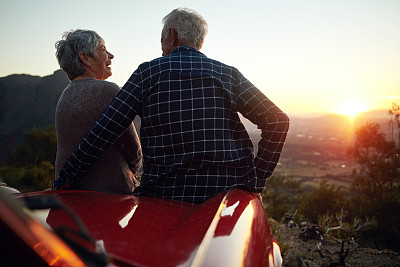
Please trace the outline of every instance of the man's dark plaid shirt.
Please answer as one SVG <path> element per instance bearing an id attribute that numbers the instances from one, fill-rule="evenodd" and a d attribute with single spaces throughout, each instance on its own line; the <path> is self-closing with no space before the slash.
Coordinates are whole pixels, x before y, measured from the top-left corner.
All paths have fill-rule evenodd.
<path id="1" fill-rule="evenodd" d="M 266 180 L 272 173 L 278 162 L 288 130 L 289 118 L 236 69 L 209 58 L 193 48 L 179 46 L 170 55 L 141 64 L 72 155 L 61 171 L 59 179 L 53 183 L 53 188 L 68 182 L 77 183 L 90 167 L 112 144 L 125 130 L 137 114 L 141 119 L 140 139 L 144 157 L 141 184 L 135 191 L 135 195 L 146 195 L 198 203 L 220 192 L 233 187 L 238 187 L 254 192 L 260 192 L 264 189 Z M 255 124 L 261 129 L 261 139 L 258 145 L 258 153 L 254 157 L 253 146 L 248 134 L 240 120 L 238 112 Z"/>

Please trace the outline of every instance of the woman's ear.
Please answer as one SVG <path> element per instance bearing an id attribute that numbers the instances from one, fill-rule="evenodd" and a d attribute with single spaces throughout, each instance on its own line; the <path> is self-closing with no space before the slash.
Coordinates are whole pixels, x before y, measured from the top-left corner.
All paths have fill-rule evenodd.
<path id="1" fill-rule="evenodd" d="M 81 60 L 84 65 L 91 66 L 91 58 L 86 54 L 82 52 L 80 52 L 79 55 L 80 60 Z"/>

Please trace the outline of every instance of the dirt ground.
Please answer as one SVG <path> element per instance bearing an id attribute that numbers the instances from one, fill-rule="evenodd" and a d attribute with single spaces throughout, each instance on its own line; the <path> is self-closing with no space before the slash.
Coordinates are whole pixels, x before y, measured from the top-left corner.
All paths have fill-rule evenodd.
<path id="1" fill-rule="evenodd" d="M 289 225 L 273 222 L 274 236 L 279 241 L 283 255 L 283 266 L 299 266 L 317 267 L 327 266 L 331 267 L 338 266 L 400 266 L 400 254 L 389 250 L 376 250 L 368 248 L 362 248 L 352 240 L 344 241 L 322 233 L 316 226 L 306 225 Z"/>

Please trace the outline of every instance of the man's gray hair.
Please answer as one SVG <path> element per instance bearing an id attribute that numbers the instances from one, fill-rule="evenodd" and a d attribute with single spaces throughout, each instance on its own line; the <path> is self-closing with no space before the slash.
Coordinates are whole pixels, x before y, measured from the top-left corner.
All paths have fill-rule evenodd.
<path id="1" fill-rule="evenodd" d="M 79 53 L 83 53 L 87 55 L 92 57 L 96 57 L 95 50 L 98 46 L 99 42 L 103 40 L 95 31 L 78 29 L 76 30 L 72 30 L 64 33 L 61 40 L 57 41 L 55 45 L 56 49 L 56 56 L 61 69 L 67 73 L 68 77 L 71 81 L 78 76 L 84 73 L 85 71 L 84 67 L 79 57 Z"/>
<path id="2" fill-rule="evenodd" d="M 162 21 L 164 25 L 163 33 L 166 37 L 170 28 L 174 29 L 178 32 L 178 37 L 183 44 L 197 49 L 199 50 L 202 46 L 206 35 L 208 31 L 207 21 L 200 15 L 194 11 L 190 9 L 184 8 L 177 8 L 170 13 L 164 17 Z"/>

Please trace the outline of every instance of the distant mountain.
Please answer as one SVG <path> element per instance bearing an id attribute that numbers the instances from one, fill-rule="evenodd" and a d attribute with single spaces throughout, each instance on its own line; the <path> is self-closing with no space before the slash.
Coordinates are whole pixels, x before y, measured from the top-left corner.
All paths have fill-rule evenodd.
<path id="1" fill-rule="evenodd" d="M 352 122 L 348 117 L 340 115 L 334 114 L 320 114 L 313 116 L 303 116 L 293 115 L 289 114 L 290 122 L 289 137 L 293 135 L 302 135 L 318 137 L 325 138 L 335 137 L 336 138 L 344 138 L 348 136 L 351 129 Z M 250 134 L 254 133 L 259 135 L 256 126 L 244 118 L 243 122 Z"/>
<path id="2" fill-rule="evenodd" d="M 305 138 L 311 142 L 315 143 L 315 140 L 331 139 L 337 140 L 341 140 L 347 143 L 352 142 L 352 139 L 356 130 L 368 123 L 377 123 L 385 133 L 388 133 L 388 128 L 390 117 L 387 110 L 375 110 L 373 111 L 365 112 L 358 115 L 353 121 L 347 116 L 336 114 L 321 114 L 305 115 L 307 116 L 289 114 L 290 120 L 290 127 L 287 140 L 287 145 L 293 143 L 297 143 Z M 260 132 L 255 125 L 246 119 L 241 118 L 253 141 L 254 145 L 260 140 Z"/>
<path id="3" fill-rule="evenodd" d="M 292 119 L 291 130 L 295 129 L 296 133 L 307 133 L 316 136 L 328 138 L 335 138 L 351 140 L 354 135 L 355 131 L 368 123 L 378 123 L 383 132 L 388 134 L 389 128 L 388 128 L 390 117 L 388 110 L 371 110 L 373 111 L 364 112 L 357 115 L 353 121 L 348 117 L 346 116 L 335 114 L 327 114 L 314 117 L 293 117 Z"/>
<path id="4" fill-rule="evenodd" d="M 291 117 L 291 129 L 295 131 L 292 132 L 298 134 L 303 134 L 327 138 L 333 137 L 337 137 L 344 138 L 349 135 L 349 131 L 351 131 L 351 120 L 346 116 L 335 114 L 324 114 L 319 116 L 313 117 L 303 117 L 295 116 Z"/>
<path id="5" fill-rule="evenodd" d="M 381 125 L 381 127 L 387 125 L 390 120 L 389 109 L 389 108 L 386 110 L 373 110 L 365 112 L 358 114 L 355 118 L 355 122 L 356 126 L 361 126 L 367 123 L 373 123 L 371 122 L 377 123 Z"/>
<path id="6" fill-rule="evenodd" d="M 0 78 L 0 144 L 1 148 L 0 153 L 0 161 L 4 159 L 14 149 L 16 145 L 22 142 L 24 131 L 31 129 L 33 127 L 43 128 L 49 125 L 54 125 L 55 115 L 55 107 L 62 92 L 69 82 L 65 73 L 61 70 L 57 70 L 51 75 L 44 77 L 34 76 L 23 74 L 16 74 Z"/>

